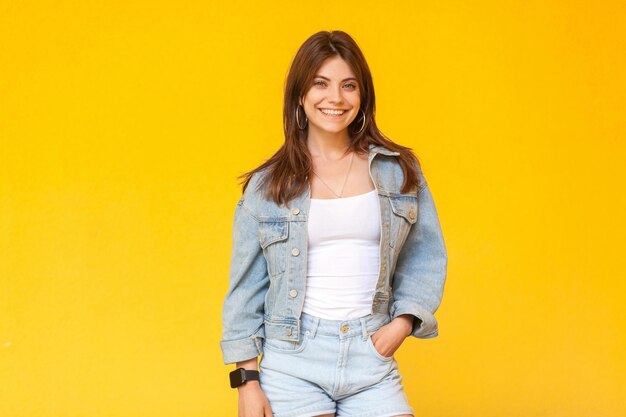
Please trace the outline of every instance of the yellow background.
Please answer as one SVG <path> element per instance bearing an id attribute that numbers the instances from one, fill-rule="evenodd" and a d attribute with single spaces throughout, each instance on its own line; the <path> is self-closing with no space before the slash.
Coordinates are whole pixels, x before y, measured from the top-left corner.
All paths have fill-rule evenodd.
<path id="1" fill-rule="evenodd" d="M 409 398 L 417 416 L 626 416 L 625 213 L 626 6 L 621 1 L 461 1 L 386 3 L 378 1 L 296 2 L 40 1 L 0 1 L 0 415 L 10 417 L 113 417 L 236 416 L 237 397 L 220 357 L 221 305 L 227 284 L 232 218 L 240 190 L 235 177 L 265 160 L 282 144 L 282 91 L 290 61 L 303 40 L 319 30 L 344 29 L 358 41 L 374 74 L 380 130 L 399 143 L 412 147 L 419 156 L 436 201 L 449 255 L 448 282 L 438 315 L 441 336 L 430 340 L 409 339 L 396 354 Z"/>

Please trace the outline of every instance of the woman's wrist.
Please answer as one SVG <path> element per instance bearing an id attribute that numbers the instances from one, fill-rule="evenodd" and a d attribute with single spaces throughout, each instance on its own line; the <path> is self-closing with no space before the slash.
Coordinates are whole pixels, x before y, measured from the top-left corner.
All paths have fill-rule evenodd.
<path id="1" fill-rule="evenodd" d="M 414 322 L 414 316 L 408 314 L 404 314 L 396 317 L 393 321 L 402 331 L 406 338 L 411 335 L 413 330 Z"/>
<path id="2" fill-rule="evenodd" d="M 243 384 L 238 387 L 237 386 L 238 393 L 244 393 L 255 390 L 260 389 L 260 385 L 259 381 L 255 380 L 251 380 L 247 381 Z"/>
<path id="3" fill-rule="evenodd" d="M 251 371 L 258 371 L 258 357 L 255 357 L 248 360 L 238 362 L 235 364 L 236 368 L 235 369 L 243 368 L 243 369 Z M 251 379 L 246 381 L 242 384 L 237 387 L 238 392 L 240 393 L 258 389 L 260 385 L 258 380 Z"/>

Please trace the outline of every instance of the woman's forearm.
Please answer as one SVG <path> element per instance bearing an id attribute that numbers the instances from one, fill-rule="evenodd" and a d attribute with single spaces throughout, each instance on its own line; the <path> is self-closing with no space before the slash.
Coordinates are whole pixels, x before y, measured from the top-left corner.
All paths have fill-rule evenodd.
<path id="1" fill-rule="evenodd" d="M 258 357 L 255 357 L 248 360 L 239 362 L 236 363 L 236 368 L 243 368 L 247 370 L 258 370 L 258 365 L 257 361 Z"/>

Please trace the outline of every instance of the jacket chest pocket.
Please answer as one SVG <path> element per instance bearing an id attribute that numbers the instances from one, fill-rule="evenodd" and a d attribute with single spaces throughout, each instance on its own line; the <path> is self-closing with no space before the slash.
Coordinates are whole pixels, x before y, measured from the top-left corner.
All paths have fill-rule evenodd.
<path id="1" fill-rule="evenodd" d="M 268 271 L 270 277 L 277 276 L 286 271 L 286 259 L 287 241 L 289 233 L 289 221 L 273 221 L 271 222 L 263 222 L 259 223 L 259 241 L 266 260 Z"/>
<path id="2" fill-rule="evenodd" d="M 418 201 L 416 196 L 404 195 L 400 196 L 389 196 L 392 210 L 390 246 L 392 247 L 401 248 L 405 241 L 412 225 L 416 223 L 418 214 Z"/>

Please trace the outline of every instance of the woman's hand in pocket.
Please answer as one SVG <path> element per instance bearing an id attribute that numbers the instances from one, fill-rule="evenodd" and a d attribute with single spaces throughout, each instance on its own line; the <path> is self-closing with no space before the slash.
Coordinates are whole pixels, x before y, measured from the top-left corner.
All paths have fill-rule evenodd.
<path id="1" fill-rule="evenodd" d="M 377 351 L 384 357 L 392 357 L 394 354 L 406 338 L 411 334 L 413 327 L 413 316 L 406 314 L 397 317 L 389 323 L 381 327 L 371 336 L 372 342 Z"/>
<path id="2" fill-rule="evenodd" d="M 237 387 L 238 393 L 238 417 L 272 417 L 272 411 L 268 400 L 265 394 L 260 387 L 260 381 L 256 380 L 250 380 Z M 257 357 L 236 363 L 236 368 L 242 368 L 254 371 L 258 371 Z"/>
<path id="3" fill-rule="evenodd" d="M 272 411 L 268 400 L 261 388 L 258 381 L 249 381 L 237 389 L 239 390 L 238 412 L 238 417 L 272 417 Z"/>

